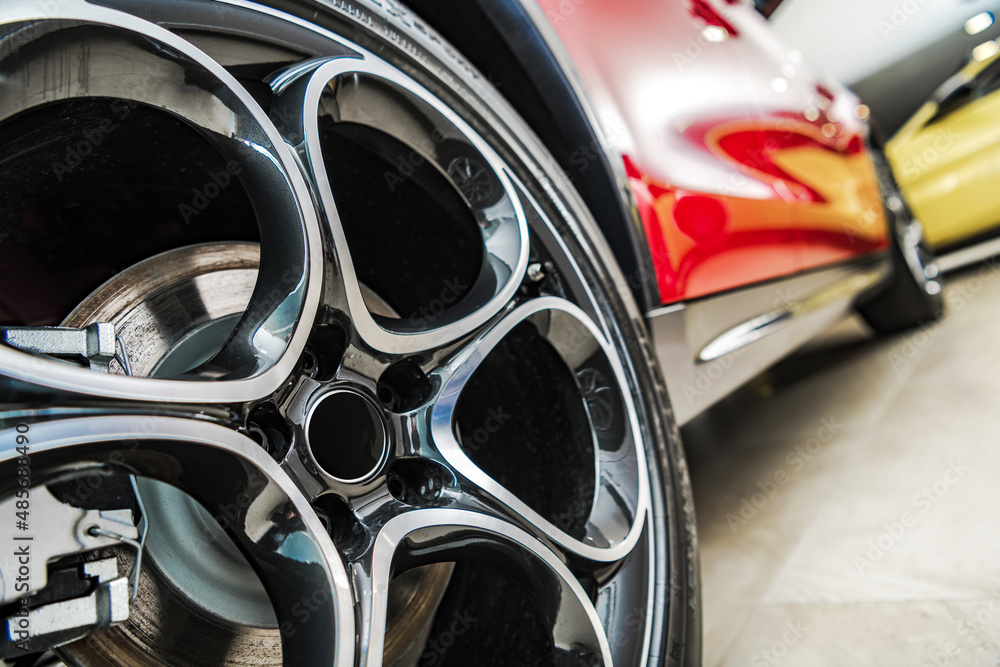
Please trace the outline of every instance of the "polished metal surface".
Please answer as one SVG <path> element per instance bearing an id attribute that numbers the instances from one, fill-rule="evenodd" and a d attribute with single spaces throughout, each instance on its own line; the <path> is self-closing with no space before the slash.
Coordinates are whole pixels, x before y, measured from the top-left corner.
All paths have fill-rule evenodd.
<path id="1" fill-rule="evenodd" d="M 19 579 L 16 575 L 21 564 L 19 555 L 30 550 L 32 560 L 43 563 L 117 544 L 115 539 L 92 533 L 90 528 L 98 528 L 134 539 L 139 537 L 131 510 L 83 510 L 58 501 L 47 488 L 43 487 L 31 493 L 31 504 L 33 511 L 51 521 L 51 529 L 37 535 L 24 535 L 11 520 L 0 527 L 0 539 L 5 544 L 14 545 L 0 556 L 2 593 L 0 604 L 7 605 L 25 596 L 37 593 L 48 584 L 46 568 L 31 568 L 26 577 Z M 17 516 L 18 498 L 12 497 L 0 504 L 0 512 L 9 517 Z M 17 537 L 32 537 L 29 544 Z"/>
<path id="2" fill-rule="evenodd" d="M 817 310 L 846 299 L 850 299 L 878 285 L 884 277 L 881 271 L 871 271 L 866 273 L 859 273 L 849 279 L 829 286 L 799 299 L 787 302 L 758 317 L 738 325 L 720 335 L 707 344 L 698 354 L 697 362 L 703 364 L 736 352 L 748 345 L 793 323 L 795 319 L 804 317 Z"/>
<path id="3" fill-rule="evenodd" d="M 228 428 L 191 419 L 162 416 L 156 418 L 154 432 L 145 437 L 139 429 L 143 420 L 130 416 L 71 417 L 38 421 L 36 411 L 24 411 L 21 418 L 33 424 L 32 475 L 39 482 L 74 470 L 84 474 L 106 474 L 119 471 L 165 481 L 185 491 L 216 514 L 231 518 L 227 530 L 253 565 L 273 603 L 279 626 L 294 630 L 295 642 L 286 637 L 282 647 L 286 664 L 352 664 L 353 644 L 346 642 L 330 642 L 330 633 L 354 636 L 354 614 L 337 612 L 353 608 L 351 589 L 343 563 L 321 523 L 294 484 L 254 442 Z M 318 591 L 326 591 L 324 599 L 317 603 L 308 624 L 291 612 L 297 601 L 310 597 Z M 3 492 L 12 491 L 14 462 L 6 453 L 0 465 Z M 245 503 L 235 503 L 232 494 L 218 483 L 221 478 L 248 490 Z M 4 438 L 16 432 L 13 425 L 3 430 Z"/>
<path id="4" fill-rule="evenodd" d="M 895 227 L 894 237 L 903 257 L 906 267 L 910 272 L 918 289 L 933 297 L 942 293 L 941 271 L 932 252 L 925 244 L 922 223 L 914 216 L 900 190 L 889 162 L 883 151 L 876 149 L 873 153 L 875 167 L 891 223 Z"/>
<path id="5" fill-rule="evenodd" d="M 994 239 L 975 245 L 938 255 L 936 263 L 942 273 L 946 273 L 970 266 L 976 263 L 993 258 L 1000 254 L 1000 239 Z"/>
<path id="6" fill-rule="evenodd" d="M 372 634 L 362 637 L 362 645 L 368 644 L 367 660 L 360 663 L 372 667 L 381 665 L 382 628 L 387 606 L 386 589 L 394 559 L 399 558 L 401 543 L 407 539 L 410 558 L 444 557 L 457 552 L 456 537 L 463 536 L 478 547 L 492 552 L 501 560 L 509 559 L 513 576 L 543 581 L 551 585 L 533 591 L 535 605 L 552 626 L 555 660 L 580 661 L 584 664 L 612 665 L 608 640 L 592 603 L 578 581 L 555 554 L 529 535 L 496 518 L 481 513 L 441 509 L 425 509 L 391 520 L 383 528 L 367 569 L 354 571 L 356 583 L 372 592 L 369 612 L 373 621 L 369 626 Z"/>
<path id="7" fill-rule="evenodd" d="M 939 279 L 941 272 L 934 255 L 924 244 L 922 223 L 907 213 L 904 207 L 903 212 L 899 213 L 897 224 L 899 228 L 898 237 L 905 262 L 919 288 L 931 296 L 939 295 L 942 291 L 942 284 Z M 896 197 L 890 198 L 890 204 L 901 201 Z"/>
<path id="8" fill-rule="evenodd" d="M 75 357 L 85 361 L 91 370 L 107 371 L 110 363 L 116 355 L 116 342 L 114 325 L 106 322 L 96 322 L 84 328 L 56 327 L 0 327 L 0 334 L 4 343 L 17 349 L 34 354 Z"/>
<path id="9" fill-rule="evenodd" d="M 884 257 L 809 273 L 650 313 L 650 327 L 661 364 L 671 370 L 666 379 L 676 420 L 683 425 L 777 360 L 850 314 L 858 297 L 887 278 L 890 270 L 889 259 Z"/>
<path id="10" fill-rule="evenodd" d="M 370 58 L 338 58 L 314 61 L 293 69 L 271 82 L 277 96 L 272 113 L 288 143 L 294 147 L 316 185 L 329 228 L 333 250 L 344 276 L 338 290 L 363 341 L 376 350 L 394 354 L 407 354 L 442 346 L 482 326 L 508 303 L 524 277 L 529 253 L 526 219 L 518 197 L 500 158 L 461 118 L 414 81 L 389 65 Z M 371 127 L 399 140 L 443 172 L 464 195 L 478 223 L 486 257 L 479 278 L 462 299 L 439 315 L 398 319 L 374 317 L 365 302 L 323 163 L 319 124 L 325 117 L 335 123 L 352 123 Z M 439 148 L 448 141 L 452 153 L 457 142 L 465 154 L 453 158 Z M 475 168 L 476 184 L 468 171 Z"/>
<path id="11" fill-rule="evenodd" d="M 257 218 L 260 243 L 216 242 L 179 247 L 124 268 L 65 317 L 63 327 L 113 322 L 126 359 L 101 374 L 0 345 L 0 369 L 9 400 L 0 412 L 0 443 L 30 432 L 33 492 L 56 480 L 138 476 L 150 527 L 147 555 L 127 622 L 64 649 L 79 664 L 153 665 L 163 655 L 170 664 L 403 665 L 418 661 L 456 561 L 491 562 L 524 591 L 539 612 L 557 664 L 644 664 L 655 657 L 656 620 L 679 598 L 656 600 L 668 577 L 664 553 L 668 520 L 661 495 L 652 498 L 650 475 L 659 480 L 644 391 L 650 371 L 634 366 L 641 319 L 633 303 L 618 300 L 627 289 L 580 203 L 543 149 L 474 73 L 456 70 L 442 83 L 412 65 L 373 55 L 370 37 L 352 30 L 349 40 L 297 17 L 246 2 L 152 3 L 138 19 L 129 0 L 97 4 L 68 0 L 53 14 L 21 1 L 0 7 L 0 24 L 23 36 L 0 52 L 0 90 L 30 77 L 32 89 L 2 97 L 0 121 L 56 99 L 117 98 L 169 111 L 200 130 L 223 156 L 240 162 L 239 176 Z M 401 317 L 359 278 L 326 167 L 320 124 L 370 127 L 420 155 L 464 202 L 483 248 L 479 275 L 462 297 L 430 318 Z M 465 452 L 455 423 L 458 400 L 482 362 L 520 325 L 530 325 L 567 371 L 569 398 L 585 416 L 588 459 L 581 474 L 594 488 L 582 533 L 573 535 L 480 469 Z M 182 36 L 187 29 L 227 35 L 253 24 L 268 53 L 288 52 L 288 35 L 305 35 L 302 61 L 275 65 L 267 114 L 232 74 Z M 421 34 L 410 15 L 374 2 L 328 12 L 368 26 L 365 16 L 403 23 L 415 38 Z M 0 494 L 12 491 L 18 452 L 0 448 Z M 346 443 L 337 424 L 363 404 L 368 417 Z M 28 75 L 46 71 L 39 53 L 75 64 L 52 79 Z M 394 402 L 394 372 L 417 384 L 403 402 Z M 235 53 L 225 40 L 201 36 L 198 45 L 224 51 L 229 66 Z M 348 397 L 352 405 L 318 426 L 335 397 Z M 339 467 L 352 446 L 358 459 L 347 473 Z M 231 567 L 232 577 L 213 583 L 216 567 Z M 52 35 L 54 46 L 25 47 Z"/>
<path id="12" fill-rule="evenodd" d="M 63 320 L 63 326 L 84 326 L 97 318 L 111 324 L 129 367 L 127 374 L 119 361 L 110 365 L 110 372 L 138 377 L 172 377 L 189 371 L 207 360 L 223 346 L 250 302 L 257 279 L 260 262 L 260 247 L 256 244 L 231 242 L 195 245 L 164 252 L 123 270 L 92 293 Z"/>
<path id="13" fill-rule="evenodd" d="M 100 561 L 91 561 L 81 566 L 85 577 L 95 581 L 94 590 L 85 596 L 51 602 L 29 609 L 25 615 L 15 615 L 7 621 L 5 641 L 0 646 L 0 658 L 13 659 L 74 641 L 91 633 L 127 621 L 129 614 L 129 584 L 126 578 L 118 576 L 116 559 L 110 558 Z"/>
<path id="14" fill-rule="evenodd" d="M 147 105 L 174 113 L 202 130 L 223 156 L 240 164 L 240 174 L 258 216 L 265 249 L 260 266 L 270 289 L 259 290 L 232 338 L 205 373 L 224 380 L 211 383 L 177 380 L 125 380 L 115 375 L 96 376 L 85 369 L 74 368 L 0 347 L 0 365 L 9 376 L 41 383 L 48 387 L 100 396 L 174 402 L 196 401 L 218 403 L 266 395 L 278 387 L 297 361 L 315 311 L 322 268 L 318 225 L 306 184 L 295 165 L 294 157 L 252 97 L 226 70 L 177 35 L 137 17 L 80 0 L 66 0 L 47 12 L 34 2 L 9 2 L 0 7 L 0 21 L 10 38 L 0 56 L 0 121 L 51 102 L 98 97 Z M 54 59 L 72 64 L 54 71 L 46 64 Z M 44 49 L 28 48 L 40 40 L 48 40 Z M 203 83 L 195 87 L 186 83 L 191 76 Z"/>
<path id="15" fill-rule="evenodd" d="M 442 387 L 430 415 L 431 437 L 435 448 L 454 470 L 468 479 L 490 501 L 497 503 L 520 516 L 566 550 L 583 558 L 604 562 L 618 561 L 635 548 L 643 526 L 643 510 L 648 504 L 648 481 L 641 472 L 646 466 L 645 458 L 635 442 L 638 430 L 630 397 L 622 389 L 625 383 L 621 369 L 616 366 L 614 354 L 596 327 L 578 308 L 560 299 L 538 298 L 516 309 L 474 342 L 439 372 Z M 591 520 L 582 539 L 574 538 L 527 506 L 524 502 L 498 485 L 472 462 L 459 444 L 453 427 L 456 404 L 464 386 L 495 345 L 516 326 L 527 321 L 532 322 L 558 353 L 580 383 L 585 384 L 588 378 L 601 387 L 600 400 L 594 391 L 589 394 L 594 400 L 587 405 L 596 452 L 596 493 L 590 512 Z"/>

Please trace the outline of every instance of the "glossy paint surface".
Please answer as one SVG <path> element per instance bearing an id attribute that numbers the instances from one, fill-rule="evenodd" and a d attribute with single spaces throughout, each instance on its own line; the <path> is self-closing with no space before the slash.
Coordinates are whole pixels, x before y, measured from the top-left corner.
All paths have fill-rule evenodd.
<path id="1" fill-rule="evenodd" d="M 764 19 L 743 3 L 717 0 L 539 0 L 543 8 L 569 50 L 590 93 L 611 146 L 623 154 L 652 253 L 663 303 L 688 300 L 834 263 L 888 247 L 888 229 L 873 164 L 867 146 L 867 111 L 849 91 L 814 74 L 796 51 L 786 49 L 771 35 Z"/>
<path id="2" fill-rule="evenodd" d="M 1000 126 L 996 122 L 1000 109 L 1000 56 L 985 62 L 972 62 L 942 87 L 933 100 L 924 105 L 888 144 L 887 152 L 901 187 L 915 213 L 923 224 L 926 240 L 935 249 L 947 248 L 991 231 L 1000 226 L 1000 191 L 995 187 L 1000 173 Z"/>

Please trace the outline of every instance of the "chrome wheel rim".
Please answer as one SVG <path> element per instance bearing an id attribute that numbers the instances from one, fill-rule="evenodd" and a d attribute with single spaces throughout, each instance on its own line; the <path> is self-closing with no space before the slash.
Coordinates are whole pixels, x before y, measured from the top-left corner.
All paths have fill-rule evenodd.
<path id="1" fill-rule="evenodd" d="M 167 482 L 187 493 L 215 515 L 229 510 L 224 527 L 254 568 L 274 607 L 285 664 L 383 665 L 390 581 L 399 571 L 486 554 L 528 592 L 551 637 L 555 657 L 587 664 L 640 664 L 649 653 L 654 587 L 653 530 L 647 462 L 632 385 L 604 305 L 558 237 L 558 224 L 523 177 L 455 108 L 398 68 L 341 38 L 312 29 L 328 56 L 306 58 L 269 78 L 273 102 L 267 115 L 228 71 L 179 35 L 126 13 L 81 2 L 66 2 L 59 17 L 31 15 L 31 3 L 9 5 L 0 19 L 17 29 L 42 24 L 110 27 L 152 45 L 143 57 L 183 62 L 211 81 L 211 101 L 228 100 L 229 133 L 211 132 L 250 150 L 242 173 L 249 196 L 270 194 L 271 203 L 254 204 L 260 234 L 260 266 L 253 295 L 225 345 L 208 361 L 168 379 L 100 374 L 0 346 L 0 369 L 19 398 L 3 415 L 4 436 L 27 423 L 35 439 L 32 468 L 38 482 L 71 474 L 133 474 Z M 447 303 L 394 318 L 375 304 L 386 298 L 362 280 L 327 166 L 320 121 L 366 126 L 417 152 L 435 183 L 446 183 L 465 202 L 481 243 L 477 277 Z M 491 369 L 487 362 L 513 331 L 529 331 L 565 370 L 566 409 L 587 434 L 566 441 L 583 447 L 591 459 L 579 477 L 591 480 L 582 501 L 556 511 L 510 490 L 477 462 L 476 429 L 457 430 L 468 384 Z M 359 474 L 334 474 L 325 461 L 316 418 L 342 393 L 374 407 L 384 444 Z M 288 428 L 283 446 L 269 439 L 260 414 L 279 414 Z M 394 115 L 364 114 L 378 97 L 395 96 Z M 197 103 L 167 109 L 191 125 L 198 119 Z M 301 21 L 268 10 L 266 19 L 302 31 Z M 60 396 L 42 408 L 32 402 L 39 386 Z M 78 309 L 71 326 L 95 319 L 98 307 Z M 329 523 L 344 519 L 358 536 L 348 539 Z M 307 623 L 297 613 L 304 598 L 314 601 Z M 420 152 L 422 138 L 438 149 L 447 139 L 449 151 Z M 233 505 L 232 488 L 240 488 L 252 502 Z M 542 281 L 526 276 L 531 262 L 544 268 Z M 252 6 L 226 2 L 224 9 L 256 14 Z M 3 468 L 11 471 L 17 453 L 4 451 Z"/>

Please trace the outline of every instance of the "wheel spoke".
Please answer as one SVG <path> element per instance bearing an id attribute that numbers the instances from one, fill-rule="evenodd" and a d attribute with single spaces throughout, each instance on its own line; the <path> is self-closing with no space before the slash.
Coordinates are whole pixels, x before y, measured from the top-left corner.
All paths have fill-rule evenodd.
<path id="1" fill-rule="evenodd" d="M 496 315 L 512 297 L 523 277 L 528 257 L 527 224 L 522 204 L 499 157 L 464 121 L 413 80 L 371 57 L 321 59 L 289 71 L 272 82 L 277 98 L 271 114 L 289 143 L 294 146 L 315 187 L 329 226 L 330 250 L 341 272 L 329 300 L 334 306 L 348 313 L 362 340 L 376 351 L 403 354 L 434 349 L 467 335 Z M 354 139 L 385 162 L 386 170 L 374 179 L 385 180 L 390 194 L 399 183 L 424 178 L 413 171 L 422 165 L 432 165 L 425 178 L 438 184 L 437 198 L 454 200 L 472 213 L 483 255 L 482 265 L 469 286 L 461 278 L 444 277 L 442 292 L 429 302 L 389 317 L 373 306 L 373 294 L 365 292 L 360 276 L 367 267 L 359 265 L 359 247 L 350 247 L 343 203 L 335 195 L 339 182 L 328 173 L 344 157 L 325 153 L 324 139 L 334 131 L 329 128 L 350 128 Z M 435 257 L 416 257 L 413 266 L 435 263 Z M 423 224 L 420 219 L 406 220 L 409 226 Z M 399 268 L 387 267 L 386 274 Z"/>
<path id="2" fill-rule="evenodd" d="M 357 562 L 350 565 L 350 572 L 354 589 L 356 605 L 358 646 L 357 664 L 381 666 L 383 662 L 384 647 L 386 635 L 388 604 L 388 589 L 391 576 L 391 552 L 388 564 L 380 563 L 374 550 Z"/>
<path id="3" fill-rule="evenodd" d="M 28 432 L 39 531 L 93 522 L 92 542 L 71 534 L 49 550 L 55 582 L 81 557 L 109 578 L 78 577 L 89 586 L 113 583 L 118 603 L 93 623 L 75 623 L 63 651 L 81 664 L 276 664 L 356 666 L 415 664 L 452 605 L 479 582 L 505 598 L 488 615 L 515 622 L 561 665 L 601 665 L 645 659 L 646 648 L 607 642 L 627 622 L 623 608 L 652 610 L 652 544 L 662 528 L 653 514 L 634 380 L 622 355 L 633 345 L 613 328 L 621 304 L 585 228 L 586 211 L 547 163 L 515 116 L 493 112 L 479 90 L 437 76 L 408 54 L 383 51 L 378 25 L 335 8 L 269 7 L 248 1 L 63 0 L 43 8 L 32 0 L 11 0 L 0 7 L 0 138 L 7 218 L 0 211 L 4 271 L 51 299 L 42 316 L 26 306 L 35 293 L 1 299 L 0 350 L 0 499 L 16 487 L 17 436 Z M 94 157 L 43 183 L 36 176 L 106 116 L 112 123 Z M 92 504 L 78 502 L 66 483 L 93 479 L 101 486 Z M 51 258 L 44 267 L 10 260 L 22 250 Z M 132 605 L 120 605 L 128 574 L 136 574 Z M 76 228 L 51 251 L 44 236 Z M 36 639 L 43 649 L 63 640 L 51 633 Z"/>
<path id="4" fill-rule="evenodd" d="M 0 12 L 0 27 L 8 36 L 0 53 L 0 122 L 58 103 L 106 100 L 107 108 L 95 138 L 84 137 L 76 147 L 89 154 L 97 143 L 130 121 L 140 107 L 168 112 L 200 131 L 228 163 L 177 209 L 185 224 L 201 222 L 198 217 L 211 199 L 232 186 L 245 189 L 258 222 L 261 246 L 256 288 L 226 345 L 195 376 L 206 375 L 224 382 L 147 381 L 95 375 L 58 363 L 47 363 L 7 348 L 0 349 L 0 369 L 12 377 L 37 380 L 47 386 L 113 397 L 138 397 L 168 401 L 228 402 L 266 395 L 275 389 L 297 361 L 317 308 L 322 265 L 318 226 L 306 186 L 292 156 L 264 112 L 229 73 L 190 44 L 167 30 L 124 13 L 74 0 L 66 0 L 54 13 L 44 12 L 33 2 L 5 3 Z M 49 65 L 53 59 L 76 64 L 54 72 Z"/>
<path id="5" fill-rule="evenodd" d="M 530 534 L 500 519 L 469 511 L 446 509 L 425 509 L 407 512 L 388 521 L 381 529 L 370 551 L 352 567 L 359 605 L 361 658 L 357 664 L 372 667 L 382 666 L 389 584 L 395 572 L 417 567 L 467 558 L 474 550 L 483 559 L 496 563 L 532 599 L 551 633 L 557 665 L 612 665 L 608 641 L 595 609 L 577 580 L 556 555 Z"/>
<path id="6" fill-rule="evenodd" d="M 520 306 L 470 343 L 438 372 L 441 388 L 432 405 L 430 418 L 433 446 L 454 469 L 468 481 L 475 494 L 481 496 L 538 533 L 586 561 L 607 562 L 621 559 L 633 548 L 641 532 L 648 501 L 648 483 L 643 472 L 645 464 L 630 396 L 621 389 L 626 386 L 621 369 L 599 330 L 582 311 L 563 299 L 543 297 Z M 482 444 L 476 432 L 456 435 L 456 420 L 462 409 L 462 398 L 476 374 L 495 349 L 523 323 L 532 325 L 572 374 L 575 394 L 586 421 L 586 436 L 593 452 L 596 481 L 592 502 L 586 498 L 586 507 L 570 507 L 565 512 L 545 515 L 492 478 L 475 460 Z M 486 411 L 495 421 L 482 424 L 485 431 L 499 430 L 503 419 L 517 419 L 501 410 Z M 570 535 L 568 528 L 573 513 L 581 513 L 586 520 L 582 534 Z M 518 470 L 538 462 L 519 461 Z M 537 405 L 534 409 L 543 414 L 549 405 Z"/>
<path id="7" fill-rule="evenodd" d="M 281 632 L 284 665 L 353 665 L 353 644 L 354 624 L 350 583 L 342 561 L 319 520 L 292 481 L 250 440 L 220 426 L 169 417 L 158 419 L 150 429 L 138 418 L 125 416 L 55 420 L 27 424 L 27 428 L 10 424 L 0 432 L 0 457 L 0 494 L 10 494 L 15 488 L 16 435 L 30 433 L 31 476 L 35 484 L 89 471 L 140 475 L 166 482 L 189 494 L 217 517 L 225 517 L 224 526 L 258 575 L 273 604 Z M 302 605 L 307 602 L 311 613 L 305 621 L 301 613 Z M 241 497 L 235 498 L 232 489 L 240 489 Z"/>

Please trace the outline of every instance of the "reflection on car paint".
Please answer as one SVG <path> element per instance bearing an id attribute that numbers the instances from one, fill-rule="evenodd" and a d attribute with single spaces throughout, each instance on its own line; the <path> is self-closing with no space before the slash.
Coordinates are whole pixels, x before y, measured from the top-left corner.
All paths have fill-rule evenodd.
<path id="1" fill-rule="evenodd" d="M 622 155 L 651 251 L 663 304 L 705 296 L 846 260 L 888 247 L 888 225 L 868 144 L 867 111 L 849 91 L 812 73 L 797 54 L 780 45 L 754 10 L 735 2 L 637 0 L 592 0 L 577 7 L 570 18 L 553 23 L 581 71 L 603 125 L 618 128 L 607 139 Z M 547 16 L 559 15 L 559 0 L 541 0 Z M 712 27 L 726 31 L 724 36 L 704 32 Z M 625 19 L 638 14 L 647 17 L 642 23 Z"/>

